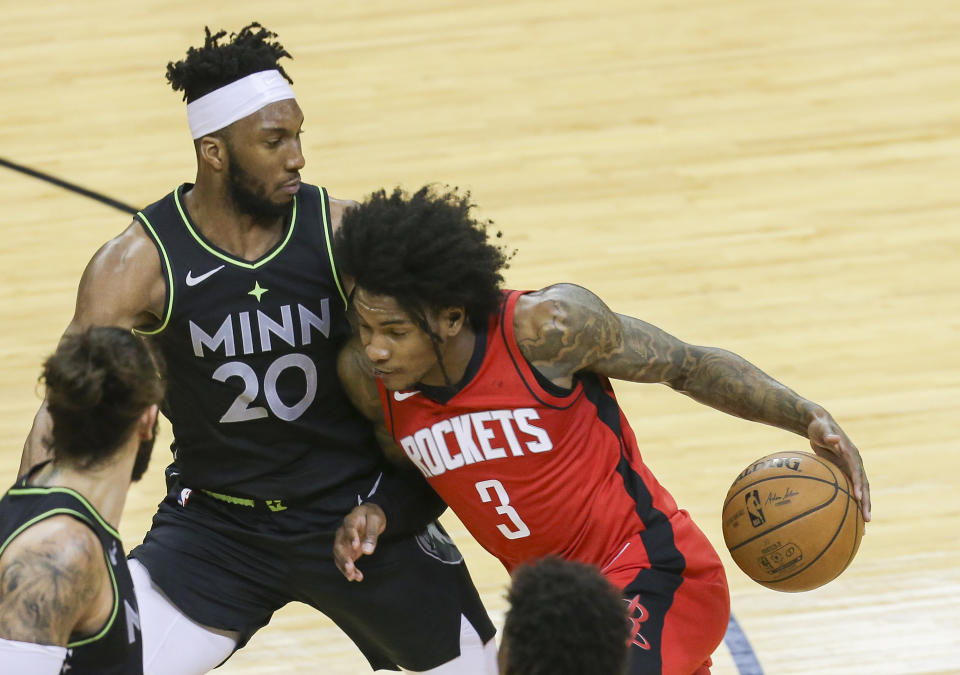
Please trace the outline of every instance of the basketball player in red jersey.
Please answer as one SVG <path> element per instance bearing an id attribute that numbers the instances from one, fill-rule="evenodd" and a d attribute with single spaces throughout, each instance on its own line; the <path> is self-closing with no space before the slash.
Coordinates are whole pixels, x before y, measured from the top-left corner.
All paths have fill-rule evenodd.
<path id="1" fill-rule="evenodd" d="M 723 638 L 729 615 L 729 597 L 722 564 L 708 540 L 643 463 L 634 435 L 619 406 L 608 378 L 663 383 L 721 411 L 804 435 L 817 453 L 836 461 L 851 477 L 865 517 L 869 521 L 869 489 L 858 450 L 825 409 L 801 397 L 738 356 L 724 350 L 687 344 L 638 319 L 615 314 L 593 293 L 576 285 L 560 284 L 529 293 L 501 290 L 505 253 L 487 239 L 486 226 L 472 217 L 469 196 L 423 188 L 415 194 L 378 192 L 346 214 L 333 246 L 341 273 L 354 284 L 350 298 L 357 335 L 340 354 L 338 371 L 353 403 L 378 426 L 382 443 L 412 461 L 482 545 L 512 570 L 520 563 L 550 554 L 595 565 L 623 594 L 632 623 L 630 673 L 708 674 L 711 654 Z M 363 503 L 346 516 L 335 543 L 336 562 L 348 580 L 362 581 L 356 559 L 374 552 L 378 535 L 388 526 L 381 507 Z"/>

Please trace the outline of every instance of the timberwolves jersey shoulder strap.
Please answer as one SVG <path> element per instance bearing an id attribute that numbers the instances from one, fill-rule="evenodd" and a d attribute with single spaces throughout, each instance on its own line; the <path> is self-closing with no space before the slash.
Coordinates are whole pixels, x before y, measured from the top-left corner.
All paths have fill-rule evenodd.
<path id="1" fill-rule="evenodd" d="M 332 234 L 328 196 L 324 188 L 303 184 L 294 199 L 279 242 L 256 261 L 239 259 L 210 242 L 191 219 L 183 200 L 186 184 L 136 215 L 158 249 L 167 286 L 166 311 L 158 325 L 140 332 L 153 336 L 167 362 L 168 388 L 164 411 L 173 423 L 175 465 L 185 486 L 265 499 L 315 495 L 372 471 L 376 450 L 370 429 L 349 403 L 336 377 L 336 353 L 349 331 L 344 293 L 330 251 Z"/>
<path id="2" fill-rule="evenodd" d="M 41 487 L 27 486 L 25 477 L 0 500 L 0 555 L 18 535 L 32 525 L 52 516 L 68 515 L 84 523 L 94 531 L 101 543 L 113 587 L 113 607 L 111 615 L 99 632 L 91 636 L 70 635 L 63 672 L 72 675 L 142 675 L 142 647 L 138 609 L 132 581 L 119 535 L 79 493 L 65 487 Z"/>

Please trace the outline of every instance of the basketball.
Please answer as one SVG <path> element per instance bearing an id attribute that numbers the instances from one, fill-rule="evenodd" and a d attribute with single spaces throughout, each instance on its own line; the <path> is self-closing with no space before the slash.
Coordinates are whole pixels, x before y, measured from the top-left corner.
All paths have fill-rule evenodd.
<path id="1" fill-rule="evenodd" d="M 822 586 L 837 577 L 852 561 L 858 549 L 864 530 L 864 521 L 849 480 L 841 469 L 828 460 L 807 452 L 779 452 L 760 458 L 745 468 L 734 481 L 727 494 L 722 511 L 722 529 L 725 543 L 737 565 L 753 580 L 771 589 L 787 592 L 807 591 Z"/>

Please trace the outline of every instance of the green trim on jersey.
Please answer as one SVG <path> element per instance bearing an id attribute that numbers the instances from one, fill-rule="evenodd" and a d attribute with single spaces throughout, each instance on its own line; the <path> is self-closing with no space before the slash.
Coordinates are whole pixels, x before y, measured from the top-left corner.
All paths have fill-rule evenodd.
<path id="1" fill-rule="evenodd" d="M 73 642 L 68 642 L 67 647 L 72 648 L 89 644 L 102 638 L 111 628 L 118 614 L 119 608 L 119 593 L 118 586 L 111 562 L 106 551 L 104 551 L 104 559 L 110 576 L 113 592 L 113 596 L 114 600 L 112 612 L 101 631 L 93 636 Z"/>
<path id="2" fill-rule="evenodd" d="M 72 509 L 61 507 L 43 513 L 26 522 L 14 531 L 11 534 L 0 546 L 0 557 L 9 544 L 26 529 L 38 522 L 54 515 L 69 514 L 78 517 L 89 524 L 93 523 L 81 513 Z"/>
<path id="3" fill-rule="evenodd" d="M 166 327 L 172 314 L 174 290 L 174 283 L 171 265 L 162 241 L 149 221 L 142 211 L 137 211 L 137 215 L 148 230 L 161 253 L 166 271 L 167 281 L 167 302 L 161 324 L 159 327 L 153 330 L 141 330 L 134 328 L 133 331 L 138 334 L 145 335 L 155 335 L 163 331 Z"/>
<path id="4" fill-rule="evenodd" d="M 202 489 L 201 491 L 209 496 L 226 503 L 243 506 L 251 507 L 255 507 L 256 503 L 253 499 L 243 498 L 233 496 Z"/>
<path id="5" fill-rule="evenodd" d="M 89 509 L 90 513 L 107 532 L 116 539 L 120 540 L 120 535 L 111 525 L 107 523 L 91 504 L 79 493 L 69 488 L 63 487 L 29 487 L 27 488 L 12 488 L 7 492 L 13 496 L 30 495 L 36 495 L 54 493 L 65 493 L 77 499 Z"/>
<path id="6" fill-rule="evenodd" d="M 318 188 L 321 199 L 321 211 L 323 220 L 324 234 L 332 275 L 339 293 L 344 305 L 344 309 L 348 309 L 348 300 L 342 287 L 339 274 L 334 260 L 332 240 L 332 226 L 327 217 L 329 209 L 328 195 L 324 189 Z"/>
<path id="7" fill-rule="evenodd" d="M 104 559 L 111 581 L 113 592 L 113 608 L 111 614 L 100 631 L 94 635 L 74 642 L 68 642 L 67 648 L 73 648 L 89 644 L 100 639 L 109 632 L 117 616 L 119 608 L 119 594 L 117 582 L 108 553 L 104 551 Z M 80 520 L 93 528 L 93 522 L 84 514 L 71 508 L 59 507 L 45 512 L 36 516 L 22 525 L 10 535 L 0 548 L 0 556 L 12 541 L 24 531 L 33 525 L 43 520 L 59 515 L 68 515 Z M 50 492 L 65 492 L 80 499 L 91 511 L 98 521 L 112 535 L 119 540 L 119 536 L 79 494 L 67 488 L 36 488 L 32 489 L 10 489 L 7 494 L 19 495 L 32 494 L 42 494 Z"/>
<path id="8" fill-rule="evenodd" d="M 176 206 L 187 229 L 196 241 L 208 252 L 218 258 L 236 266 L 248 269 L 256 269 L 270 261 L 282 251 L 291 238 L 295 228 L 298 210 L 298 197 L 294 194 L 290 225 L 285 238 L 275 250 L 268 256 L 254 263 L 239 260 L 215 249 L 210 246 L 193 227 L 181 203 L 178 188 L 173 193 Z"/>

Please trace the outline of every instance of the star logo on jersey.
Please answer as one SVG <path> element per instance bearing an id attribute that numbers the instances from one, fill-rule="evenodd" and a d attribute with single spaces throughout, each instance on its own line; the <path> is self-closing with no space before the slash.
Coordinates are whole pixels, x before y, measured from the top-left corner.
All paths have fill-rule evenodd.
<path id="1" fill-rule="evenodd" d="M 109 551 L 109 557 L 111 562 L 113 566 L 116 566 L 118 562 L 118 551 L 116 542 L 113 543 Z"/>
<path id="2" fill-rule="evenodd" d="M 404 392 L 394 391 L 394 398 L 398 403 L 405 400 L 420 393 L 419 391 L 412 391 Z"/>
<path id="3" fill-rule="evenodd" d="M 252 295 L 257 299 L 258 303 L 261 301 L 261 298 L 264 293 L 268 292 L 269 289 L 264 288 L 260 287 L 258 281 L 255 281 L 255 285 L 253 289 L 247 293 L 250 295 Z"/>
<path id="4" fill-rule="evenodd" d="M 221 264 L 220 266 L 206 272 L 195 277 L 192 274 L 192 270 L 188 270 L 185 281 L 187 286 L 191 287 L 197 285 L 218 272 L 226 266 Z"/>

